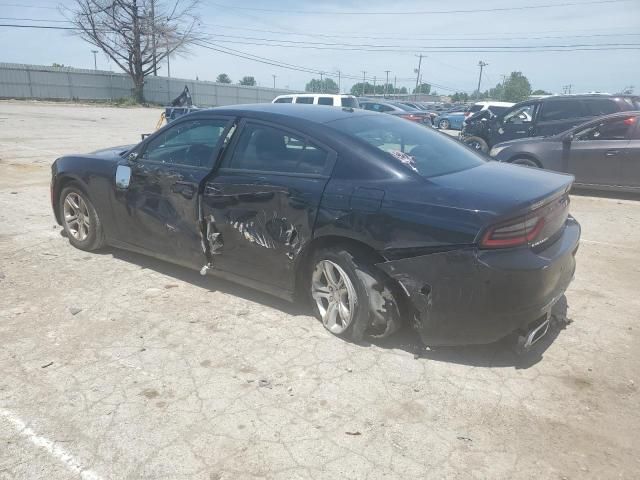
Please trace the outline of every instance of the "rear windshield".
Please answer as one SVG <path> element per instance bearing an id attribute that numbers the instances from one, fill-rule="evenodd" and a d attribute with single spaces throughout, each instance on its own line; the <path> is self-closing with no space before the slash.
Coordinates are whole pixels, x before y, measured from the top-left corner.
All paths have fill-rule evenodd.
<path id="1" fill-rule="evenodd" d="M 433 130 L 409 121 L 389 115 L 373 115 L 359 116 L 327 122 L 327 126 L 344 133 L 349 134 L 374 146 L 389 155 L 389 157 L 403 164 L 424 177 L 432 177 L 461 171 L 486 163 L 482 157 L 457 141 Z"/>
<path id="2" fill-rule="evenodd" d="M 342 97 L 341 100 L 342 107 L 353 108 L 359 108 L 359 105 L 358 100 L 354 97 Z"/>

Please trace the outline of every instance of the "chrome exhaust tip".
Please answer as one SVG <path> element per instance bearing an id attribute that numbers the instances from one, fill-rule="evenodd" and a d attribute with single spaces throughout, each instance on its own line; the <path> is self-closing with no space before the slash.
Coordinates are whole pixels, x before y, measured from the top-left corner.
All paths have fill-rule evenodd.
<path id="1" fill-rule="evenodd" d="M 527 351 L 545 335 L 548 331 L 550 325 L 550 321 L 548 317 L 545 317 L 544 321 L 543 321 L 535 327 L 531 329 L 523 335 L 518 337 L 518 346 L 521 351 Z"/>

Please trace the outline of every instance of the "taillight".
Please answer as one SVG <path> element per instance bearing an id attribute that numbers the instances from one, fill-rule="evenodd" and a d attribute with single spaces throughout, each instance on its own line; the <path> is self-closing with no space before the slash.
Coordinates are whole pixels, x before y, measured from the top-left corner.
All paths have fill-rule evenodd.
<path id="1" fill-rule="evenodd" d="M 542 217 L 536 216 L 526 217 L 522 217 L 517 220 L 495 226 L 489 229 L 481 241 L 481 247 L 488 248 L 500 248 L 513 247 L 523 245 L 535 239 L 542 229 L 546 220 Z"/>

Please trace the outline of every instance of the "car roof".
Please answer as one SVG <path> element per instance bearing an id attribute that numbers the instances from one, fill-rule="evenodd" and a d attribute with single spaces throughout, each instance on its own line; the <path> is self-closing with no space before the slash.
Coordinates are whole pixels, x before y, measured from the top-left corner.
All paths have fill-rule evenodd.
<path id="1" fill-rule="evenodd" d="M 348 94 L 342 94 L 322 93 L 319 92 L 315 93 L 309 93 L 289 94 L 285 94 L 274 97 L 276 98 L 309 97 L 323 96 L 330 97 L 341 97 L 345 98 L 347 97 L 351 97 L 355 98 L 355 96 Z"/>
<path id="2" fill-rule="evenodd" d="M 302 104 L 270 103 L 232 105 L 200 110 L 190 114 L 193 118 L 199 116 L 205 116 L 211 112 L 239 116 L 243 116 L 249 114 L 256 118 L 268 119 L 278 117 L 285 117 L 319 123 L 327 123 L 336 120 L 358 116 L 374 115 L 378 113 L 358 109 L 348 108 L 337 108 L 333 106 L 326 106 Z"/>

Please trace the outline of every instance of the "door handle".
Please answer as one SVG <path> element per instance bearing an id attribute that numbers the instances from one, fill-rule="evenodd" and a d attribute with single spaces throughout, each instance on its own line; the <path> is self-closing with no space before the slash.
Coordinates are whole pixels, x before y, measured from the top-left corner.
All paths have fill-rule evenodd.
<path id="1" fill-rule="evenodd" d="M 192 199 L 195 192 L 195 188 L 192 184 L 184 182 L 176 182 L 171 189 L 173 193 L 177 193 L 188 199 Z"/>
<path id="2" fill-rule="evenodd" d="M 619 150 L 609 150 L 606 152 L 606 156 L 608 157 L 612 157 L 615 156 L 619 154 Z"/>

